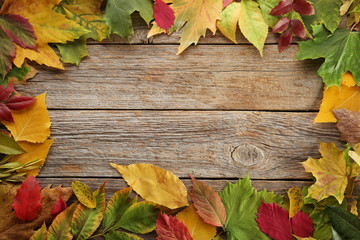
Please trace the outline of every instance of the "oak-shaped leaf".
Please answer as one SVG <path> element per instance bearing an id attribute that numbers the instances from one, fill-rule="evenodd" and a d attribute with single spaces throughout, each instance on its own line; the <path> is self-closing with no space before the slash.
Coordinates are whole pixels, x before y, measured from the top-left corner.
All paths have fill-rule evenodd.
<path id="1" fill-rule="evenodd" d="M 315 11 L 311 3 L 306 0 L 293 0 L 293 9 L 297 12 L 302 15 L 314 15 L 315 13 Z"/>
<path id="2" fill-rule="evenodd" d="M 155 0 L 154 7 L 154 17 L 155 21 L 159 27 L 163 28 L 168 33 L 171 26 L 174 25 L 175 15 L 174 16 L 174 11 L 170 8 L 168 4 L 167 4 L 162 0 Z"/>
<path id="3" fill-rule="evenodd" d="M 51 211 L 52 217 L 53 219 L 64 210 L 65 210 L 67 206 L 65 201 L 63 199 L 61 195 L 60 196 L 59 200 L 54 206 L 52 212 Z"/>
<path id="4" fill-rule="evenodd" d="M 345 239 L 360 239 L 360 222 L 359 218 L 354 215 L 346 210 L 338 207 L 329 206 L 331 207 L 326 207 L 327 212 L 331 220 L 332 224 L 333 227 L 336 232 Z"/>
<path id="5" fill-rule="evenodd" d="M 196 180 L 190 173 L 190 175 L 193 184 L 191 198 L 194 203 L 193 205 L 197 211 L 200 217 L 207 223 L 211 225 L 216 226 L 223 227 L 225 223 L 226 219 L 226 210 L 224 205 L 218 193 L 214 191 L 212 187 L 207 185 L 205 182 Z"/>
<path id="6" fill-rule="evenodd" d="M 73 181 L 72 183 L 72 187 L 73 191 L 77 198 L 85 207 L 90 208 L 95 208 L 96 206 L 96 198 L 94 194 L 91 190 L 85 183 L 78 181 Z"/>
<path id="7" fill-rule="evenodd" d="M 14 198 L 14 202 L 12 206 L 14 210 L 14 215 L 24 221 L 30 221 L 37 217 L 38 212 L 41 207 L 41 200 L 42 196 L 40 193 L 41 187 L 40 189 L 39 182 L 32 176 L 31 176 L 23 182 L 21 188 L 18 189 L 15 197 Z"/>
<path id="8" fill-rule="evenodd" d="M 314 233 L 313 222 L 311 218 L 306 214 L 302 211 L 299 211 L 296 215 L 291 218 L 292 231 L 295 236 L 303 238 L 312 237 Z"/>
<path id="9" fill-rule="evenodd" d="M 350 111 L 344 108 L 343 108 L 339 110 L 333 110 L 333 112 L 337 120 L 337 124 L 336 125 L 339 130 L 341 133 L 341 140 L 348 142 L 351 146 L 353 146 L 358 143 L 360 143 L 360 112 L 358 112 Z"/>
<path id="10" fill-rule="evenodd" d="M 188 228 L 187 227 L 184 223 L 173 216 L 169 216 L 160 212 L 156 221 L 156 225 L 157 240 L 193 240 L 190 233 Z"/>

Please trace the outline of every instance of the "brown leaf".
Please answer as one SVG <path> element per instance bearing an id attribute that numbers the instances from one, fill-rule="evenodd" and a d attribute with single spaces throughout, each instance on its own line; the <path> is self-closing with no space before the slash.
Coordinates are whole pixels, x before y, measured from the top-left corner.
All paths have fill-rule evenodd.
<path id="1" fill-rule="evenodd" d="M 347 142 L 352 146 L 357 145 L 355 144 L 360 143 L 360 112 L 357 112 L 351 111 L 343 108 L 339 110 L 333 110 L 334 114 L 338 121 L 336 125 L 339 130 L 341 133 L 341 138 L 342 140 Z"/>
<path id="2" fill-rule="evenodd" d="M 17 218 L 13 213 L 11 205 L 13 203 L 13 199 L 16 194 L 16 190 L 22 185 L 20 184 L 2 184 L 0 187 L 0 216 L 1 214 L 0 223 L 0 240 L 17 239 L 15 240 L 29 239 L 34 232 L 33 228 L 34 229 L 39 227 L 45 222 L 49 224 L 52 219 L 51 213 L 54 206 L 57 202 L 61 195 L 65 202 L 68 200 L 72 194 L 72 190 L 69 186 L 65 188 L 60 186 L 51 189 L 50 185 L 41 190 L 41 194 L 43 197 L 41 201 L 42 206 L 38 213 L 38 215 L 33 221 L 29 222 L 25 222 Z"/>

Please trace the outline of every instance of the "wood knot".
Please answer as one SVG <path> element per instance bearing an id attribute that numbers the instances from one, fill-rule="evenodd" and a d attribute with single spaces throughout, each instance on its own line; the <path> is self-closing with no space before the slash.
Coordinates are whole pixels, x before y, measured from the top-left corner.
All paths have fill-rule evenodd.
<path id="1" fill-rule="evenodd" d="M 247 166 L 253 166 L 258 164 L 265 160 L 265 155 L 263 151 L 259 148 L 253 145 L 245 143 L 245 144 L 240 145 L 238 146 L 232 151 L 231 156 L 234 161 L 238 162 Z"/>

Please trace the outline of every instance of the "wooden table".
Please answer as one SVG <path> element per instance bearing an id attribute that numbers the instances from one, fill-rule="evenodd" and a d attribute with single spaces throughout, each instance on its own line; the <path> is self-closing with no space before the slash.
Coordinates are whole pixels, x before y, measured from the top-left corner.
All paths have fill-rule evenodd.
<path id="1" fill-rule="evenodd" d="M 280 55 L 277 49 L 277 35 L 269 34 L 264 51 L 264 57 L 239 34 L 237 46 L 233 44 L 219 33 L 212 37 L 209 31 L 206 39 L 202 38 L 196 47 L 191 47 L 179 56 L 176 55 L 179 34 L 146 38 L 148 27 L 138 18 L 134 18 L 135 33 L 129 42 L 114 36 L 101 43 L 89 42 L 88 48 L 90 56 L 82 61 L 79 67 L 66 65 L 66 71 L 54 71 L 40 67 L 40 73 L 27 85 L 16 88 L 22 93 L 33 96 L 48 91 L 47 102 L 52 121 L 51 136 L 55 141 L 45 164 L 38 177 L 42 186 L 49 184 L 70 186 L 72 180 L 80 180 L 86 183 L 94 190 L 100 186 L 103 181 L 107 181 L 107 200 L 116 191 L 127 186 L 118 172 L 110 166 L 110 161 L 119 164 L 150 163 L 173 172 L 190 188 L 189 173 L 205 181 L 217 190 L 224 188 L 228 181 L 235 181 L 249 174 L 256 189 L 266 189 L 281 193 L 293 186 L 301 187 L 312 183 L 311 175 L 306 173 L 299 163 L 306 160 L 308 156 L 319 157 L 318 149 L 319 141 L 329 142 L 333 141 L 340 147 L 340 135 L 334 124 L 318 124 L 312 123 L 321 103 L 323 84 L 316 72 L 322 61 L 302 61 L 294 60 L 299 47 L 295 44 Z"/>

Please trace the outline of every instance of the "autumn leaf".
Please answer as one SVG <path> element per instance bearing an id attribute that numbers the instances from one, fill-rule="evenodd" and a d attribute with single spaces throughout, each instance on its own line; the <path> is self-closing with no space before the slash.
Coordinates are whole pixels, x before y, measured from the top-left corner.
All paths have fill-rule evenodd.
<path id="1" fill-rule="evenodd" d="M 6 74 L 8 73 L 12 66 L 13 58 L 14 58 L 16 54 L 16 50 L 14 45 L 12 41 L 3 30 L 2 31 L 0 27 L 0 38 L 2 42 L 0 46 L 0 79 L 2 80 L 4 79 Z"/>
<path id="2" fill-rule="evenodd" d="M 236 32 L 240 15 L 241 4 L 238 2 L 233 2 L 224 9 L 220 14 L 219 19 L 217 22 L 217 26 L 221 33 L 230 40 L 235 43 L 237 43 L 236 38 Z"/>
<path id="3" fill-rule="evenodd" d="M 80 62 L 84 57 L 88 56 L 88 52 L 86 44 L 86 38 L 84 37 L 80 37 L 80 38 L 66 44 L 57 44 L 57 46 L 60 52 L 62 62 L 74 64 L 78 66 Z"/>
<path id="4" fill-rule="evenodd" d="M 194 240 L 208 240 L 213 239 L 216 234 L 216 227 L 213 226 L 204 222 L 202 218 L 196 213 L 196 210 L 193 205 L 191 205 L 177 214 L 176 217 L 179 220 L 184 222 L 188 229 L 191 235 Z"/>
<path id="5" fill-rule="evenodd" d="M 48 230 L 47 239 L 48 240 L 71 240 L 73 239 L 73 235 L 71 231 L 72 217 L 76 209 L 79 204 L 76 202 L 67 208 L 58 215 L 53 221 Z"/>
<path id="6" fill-rule="evenodd" d="M 124 232 L 113 231 L 104 235 L 105 239 L 108 240 L 143 240 L 143 238 L 141 238 L 132 234 Z"/>
<path id="7" fill-rule="evenodd" d="M 316 178 L 316 182 L 309 188 L 307 197 L 310 197 L 320 201 L 330 196 L 334 196 L 341 204 L 344 198 L 344 194 L 348 182 L 347 173 L 346 163 L 344 159 L 344 153 L 337 148 L 334 143 L 324 143 L 320 142 L 320 146 L 319 151 L 323 157 L 317 160 L 309 157 L 307 161 L 302 162 L 306 172 L 311 172 L 314 177 Z"/>
<path id="8" fill-rule="evenodd" d="M 157 25 L 162 28 L 168 33 L 171 26 L 175 24 L 174 23 L 175 17 L 174 12 L 171 7 L 161 0 L 155 0 L 154 7 L 154 18 Z"/>
<path id="9" fill-rule="evenodd" d="M 205 184 L 205 182 L 196 180 L 192 175 L 190 175 L 193 184 L 191 198 L 193 200 L 196 211 L 203 220 L 207 223 L 214 226 L 224 226 L 226 219 L 226 210 L 224 205 L 221 200 L 218 194 L 212 187 Z"/>
<path id="10" fill-rule="evenodd" d="M 151 164 L 132 164 L 127 166 L 110 163 L 111 166 L 118 170 L 127 183 L 144 199 L 169 208 L 174 209 L 179 208 L 184 206 L 188 206 L 187 195 L 187 191 L 185 186 L 178 177 L 171 173 L 159 167 L 157 167 Z M 153 191 L 149 191 L 150 188 Z"/>
<path id="11" fill-rule="evenodd" d="M 24 153 L 24 151 L 16 141 L 12 138 L 6 135 L 2 134 L 0 134 L 0 153 L 5 154 L 10 154 L 14 155 Z"/>
<path id="12" fill-rule="evenodd" d="M 257 0 L 258 3 L 260 7 L 262 14 L 267 25 L 273 28 L 278 22 L 281 19 L 279 18 L 281 17 L 277 16 L 270 15 L 270 13 L 275 6 L 279 3 L 279 0 Z"/>
<path id="13" fill-rule="evenodd" d="M 313 224 L 313 222 L 311 218 L 306 214 L 302 211 L 299 211 L 296 215 L 291 218 L 291 222 L 293 233 L 294 235 L 298 237 L 305 238 L 312 237 L 314 233 Z"/>
<path id="14" fill-rule="evenodd" d="M 9 73 L 5 76 L 5 80 L 4 78 L 2 85 L 3 84 L 6 86 L 8 83 L 13 84 L 27 84 L 27 80 L 28 80 L 34 77 L 38 72 L 35 68 L 29 65 L 25 62 L 23 64 L 20 69 L 19 67 L 13 66 Z"/>
<path id="15" fill-rule="evenodd" d="M 300 210 L 303 204 L 303 197 L 302 193 L 300 189 L 295 187 L 293 187 L 288 190 L 287 194 L 289 198 L 290 202 L 289 213 L 289 217 L 291 218 L 297 214 Z"/>
<path id="16" fill-rule="evenodd" d="M 351 205 L 351 207 L 350 212 L 356 216 L 359 216 L 358 212 L 358 208 L 357 207 L 358 203 L 357 200 L 354 200 Z"/>
<path id="17" fill-rule="evenodd" d="M 43 224 L 40 229 L 39 229 L 31 236 L 30 240 L 46 240 L 47 238 L 47 230 L 46 225 L 44 222 Z"/>
<path id="18" fill-rule="evenodd" d="M 341 133 L 341 140 L 348 142 L 351 146 L 353 146 L 360 142 L 360 112 L 349 111 L 349 110 L 342 108 L 344 109 L 337 110 L 333 110 L 333 112 L 337 120 L 337 124 L 336 125 L 339 130 Z"/>
<path id="19" fill-rule="evenodd" d="M 356 86 L 354 79 L 351 74 L 345 73 L 342 78 L 342 81 L 340 87 L 334 86 L 329 87 L 325 87 L 323 99 L 319 112 L 314 121 L 315 122 L 335 122 L 337 121 L 334 115 L 333 110 L 338 110 L 344 108 L 353 111 L 360 112 L 360 87 Z"/>
<path id="20" fill-rule="evenodd" d="M 166 214 L 160 213 L 159 212 L 158 218 L 156 221 L 156 226 L 157 226 L 156 230 L 157 236 L 158 234 L 157 240 L 179 240 L 177 239 L 186 240 L 193 240 L 189 231 L 189 230 L 186 225 L 175 217 L 171 216 L 167 216 Z"/>
<path id="21" fill-rule="evenodd" d="M 67 206 L 65 201 L 63 200 L 61 195 L 60 194 L 60 198 L 59 200 L 54 206 L 52 212 L 51 211 L 52 217 L 53 219 L 60 213 L 64 210 L 65 210 Z"/>
<path id="22" fill-rule="evenodd" d="M 218 18 L 223 6 L 222 0 L 175 0 L 173 5 L 173 9 L 176 17 L 181 19 L 182 21 L 187 22 L 183 29 L 181 36 L 180 43 L 177 54 L 181 53 L 189 46 L 193 43 L 197 44 L 201 36 L 205 37 L 206 31 L 208 29 L 210 29 L 214 35 L 216 31 L 216 21 Z"/>
<path id="23" fill-rule="evenodd" d="M 96 207 L 96 203 L 97 201 L 95 196 L 91 190 L 85 183 L 78 181 L 73 181 L 72 184 L 72 188 L 74 193 L 79 201 L 86 207 L 90 208 L 94 208 Z"/>

